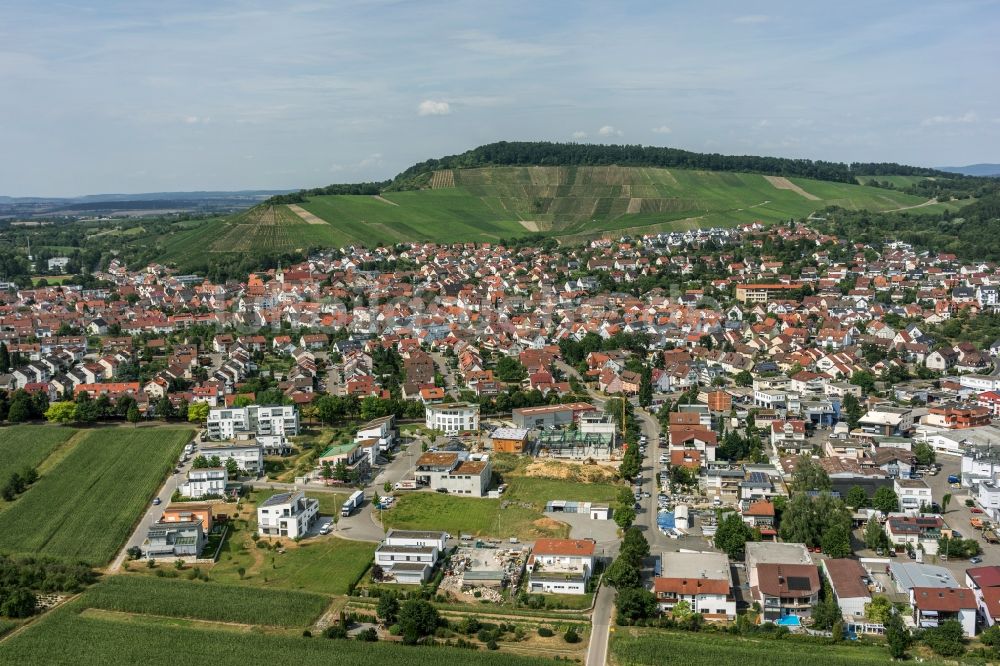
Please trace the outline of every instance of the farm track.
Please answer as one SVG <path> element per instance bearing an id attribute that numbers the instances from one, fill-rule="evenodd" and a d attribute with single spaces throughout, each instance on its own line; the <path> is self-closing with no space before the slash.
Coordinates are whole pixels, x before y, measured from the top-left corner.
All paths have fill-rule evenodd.
<path id="1" fill-rule="evenodd" d="M 75 448 L 85 436 L 88 431 L 80 430 L 74 434 L 64 442 L 57 447 L 50 454 L 38 467 L 39 476 L 43 476 L 51 471 L 63 460 L 70 455 Z"/>

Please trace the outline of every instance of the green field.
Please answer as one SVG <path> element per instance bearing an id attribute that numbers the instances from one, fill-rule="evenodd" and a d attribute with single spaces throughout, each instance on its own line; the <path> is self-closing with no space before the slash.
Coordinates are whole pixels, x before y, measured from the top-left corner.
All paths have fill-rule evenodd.
<path id="1" fill-rule="evenodd" d="M 26 468 L 35 468 L 50 455 L 55 448 L 66 441 L 76 433 L 74 429 L 59 427 L 43 427 L 27 425 L 7 427 L 0 429 L 0 479 L 6 479 L 11 472 L 19 472 Z"/>
<path id="2" fill-rule="evenodd" d="M 194 621 L 165 621 L 159 617 L 86 611 L 89 599 L 86 595 L 34 622 L 28 629 L 0 644 L 0 663 L 21 665 L 122 666 L 173 664 L 179 659 L 192 666 L 242 666 L 246 664 L 295 664 L 299 666 L 353 666 L 357 664 L 393 664 L 399 666 L 467 666 L 554 666 L 557 662 L 496 652 L 438 647 L 407 647 L 394 643 L 368 643 L 297 636 L 288 631 L 277 633 L 254 631 L 243 625 L 222 626 Z M 259 603 L 266 604 L 269 598 L 261 594 Z"/>
<path id="3" fill-rule="evenodd" d="M 510 486 L 502 499 L 468 498 L 429 492 L 420 492 L 401 495 L 395 507 L 384 513 L 384 521 L 388 526 L 403 529 L 421 529 L 444 530 L 454 535 L 463 534 L 501 538 L 516 536 L 522 539 L 534 539 L 542 537 L 564 537 L 568 535 L 568 526 L 549 519 L 543 513 L 546 501 L 555 500 L 610 502 L 621 486 L 608 483 L 583 483 L 571 480 L 525 477 L 510 474 L 504 477 Z"/>
<path id="4" fill-rule="evenodd" d="M 282 590 L 265 590 L 197 581 L 180 580 L 134 575 L 108 576 L 88 591 L 86 598 L 88 607 L 122 612 L 283 627 L 305 627 L 315 621 L 330 604 L 330 598 L 321 595 Z"/>
<path id="5" fill-rule="evenodd" d="M 848 644 L 833 645 L 821 640 L 807 641 L 799 639 L 748 639 L 720 633 L 697 633 L 659 630 L 634 630 L 620 628 L 612 636 L 610 647 L 611 663 L 617 666 L 658 666 L 662 664 L 684 664 L 690 666 L 797 666 L 810 663 L 828 666 L 864 666 L 891 663 L 886 648 L 880 646 Z"/>
<path id="6" fill-rule="evenodd" d="M 759 174 L 633 167 L 490 167 L 438 172 L 430 179 L 432 189 L 383 193 L 382 198 L 358 195 L 313 196 L 301 207 L 327 223 L 310 224 L 286 206 L 258 207 L 230 217 L 211 220 L 163 240 L 163 260 L 180 261 L 204 253 L 289 252 L 312 247 L 388 244 L 407 241 L 488 242 L 539 232 L 570 242 L 612 233 L 642 233 L 710 226 L 728 226 L 753 221 L 774 222 L 807 215 L 828 206 L 885 211 L 923 204 L 924 199 L 891 190 L 861 185 L 797 178 L 787 180 L 804 192 L 780 188 Z"/>
<path id="7" fill-rule="evenodd" d="M 48 471 L 6 510 L 0 514 L 0 552 L 41 554 L 84 560 L 96 565 L 106 564 L 113 557 L 131 532 L 192 434 L 189 428 L 105 428 L 88 431 L 60 462 Z M 45 426 L 34 426 L 40 432 L 50 429 Z"/>

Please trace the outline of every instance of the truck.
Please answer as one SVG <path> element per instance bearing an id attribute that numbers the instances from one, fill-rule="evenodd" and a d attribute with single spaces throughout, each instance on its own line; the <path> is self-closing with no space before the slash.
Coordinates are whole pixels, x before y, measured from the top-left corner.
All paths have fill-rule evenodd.
<path id="1" fill-rule="evenodd" d="M 984 529 L 982 536 L 987 543 L 994 544 L 1000 543 L 1000 537 L 998 537 L 995 531 L 991 529 Z"/>
<path id="2" fill-rule="evenodd" d="M 417 484 L 415 479 L 402 479 L 397 482 L 393 486 L 395 490 L 413 490 L 417 488 Z"/>
<path id="3" fill-rule="evenodd" d="M 362 491 L 358 490 L 353 493 L 343 504 L 341 508 L 341 516 L 346 517 L 350 516 L 356 508 L 357 509 L 362 504 L 364 496 Z"/>
<path id="4" fill-rule="evenodd" d="M 984 526 L 982 519 L 976 517 L 970 518 L 970 524 L 974 529 L 978 530 L 982 530 Z"/>

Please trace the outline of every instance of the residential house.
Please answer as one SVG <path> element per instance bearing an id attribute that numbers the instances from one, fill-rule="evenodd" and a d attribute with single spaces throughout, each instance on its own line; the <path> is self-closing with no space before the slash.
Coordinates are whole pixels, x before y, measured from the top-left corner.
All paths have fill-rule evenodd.
<path id="1" fill-rule="evenodd" d="M 276 494 L 260 503 L 257 508 L 258 534 L 263 537 L 286 537 L 294 539 L 306 536 L 313 523 L 318 516 L 319 506 L 318 500 L 306 498 L 303 490 Z"/>
<path id="2" fill-rule="evenodd" d="M 375 551 L 375 566 L 380 567 L 389 583 L 421 585 L 430 579 L 433 570 L 442 555 L 447 549 L 447 534 L 443 532 L 403 530 L 391 529 Z"/>
<path id="3" fill-rule="evenodd" d="M 666 552 L 661 555 L 661 575 L 654 578 L 652 589 L 661 611 L 668 612 L 680 601 L 688 602 L 692 611 L 700 613 L 708 620 L 730 621 L 736 618 L 736 602 L 732 584 L 729 560 L 724 554 L 705 552 Z"/>
<path id="4" fill-rule="evenodd" d="M 587 584 L 593 571 L 595 558 L 595 540 L 553 539 L 544 538 L 536 541 L 527 566 L 529 573 L 528 591 L 532 593 L 585 594 L 587 590 Z"/>

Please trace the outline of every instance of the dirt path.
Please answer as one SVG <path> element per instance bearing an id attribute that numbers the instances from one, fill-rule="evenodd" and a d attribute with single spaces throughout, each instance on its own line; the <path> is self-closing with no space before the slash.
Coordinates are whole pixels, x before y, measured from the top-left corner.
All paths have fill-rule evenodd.
<path id="1" fill-rule="evenodd" d="M 327 222 L 296 204 L 289 204 L 288 208 L 308 224 L 315 225 L 325 225 Z"/>
<path id="2" fill-rule="evenodd" d="M 800 187 L 784 177 L 770 176 L 765 175 L 764 178 L 773 186 L 777 189 L 792 191 L 809 200 L 820 200 L 819 197 L 807 192 Z"/>
<path id="3" fill-rule="evenodd" d="M 884 211 L 882 212 L 897 212 L 925 207 L 939 203 L 939 202 L 936 198 L 932 198 L 927 201 L 917 204 Z"/>
<path id="4" fill-rule="evenodd" d="M 49 472 L 68 456 L 77 445 L 86 435 L 90 431 L 84 430 L 80 430 L 74 434 L 64 442 L 55 448 L 37 468 L 39 476 L 43 476 Z"/>
<path id="5" fill-rule="evenodd" d="M 541 231 L 541 230 L 537 221 L 525 220 L 519 220 L 519 223 L 528 231 L 537 233 Z"/>
<path id="6" fill-rule="evenodd" d="M 394 206 L 398 206 L 400 205 L 396 203 L 389 200 L 385 198 L 380 195 L 373 195 L 374 199 L 387 204 Z"/>

